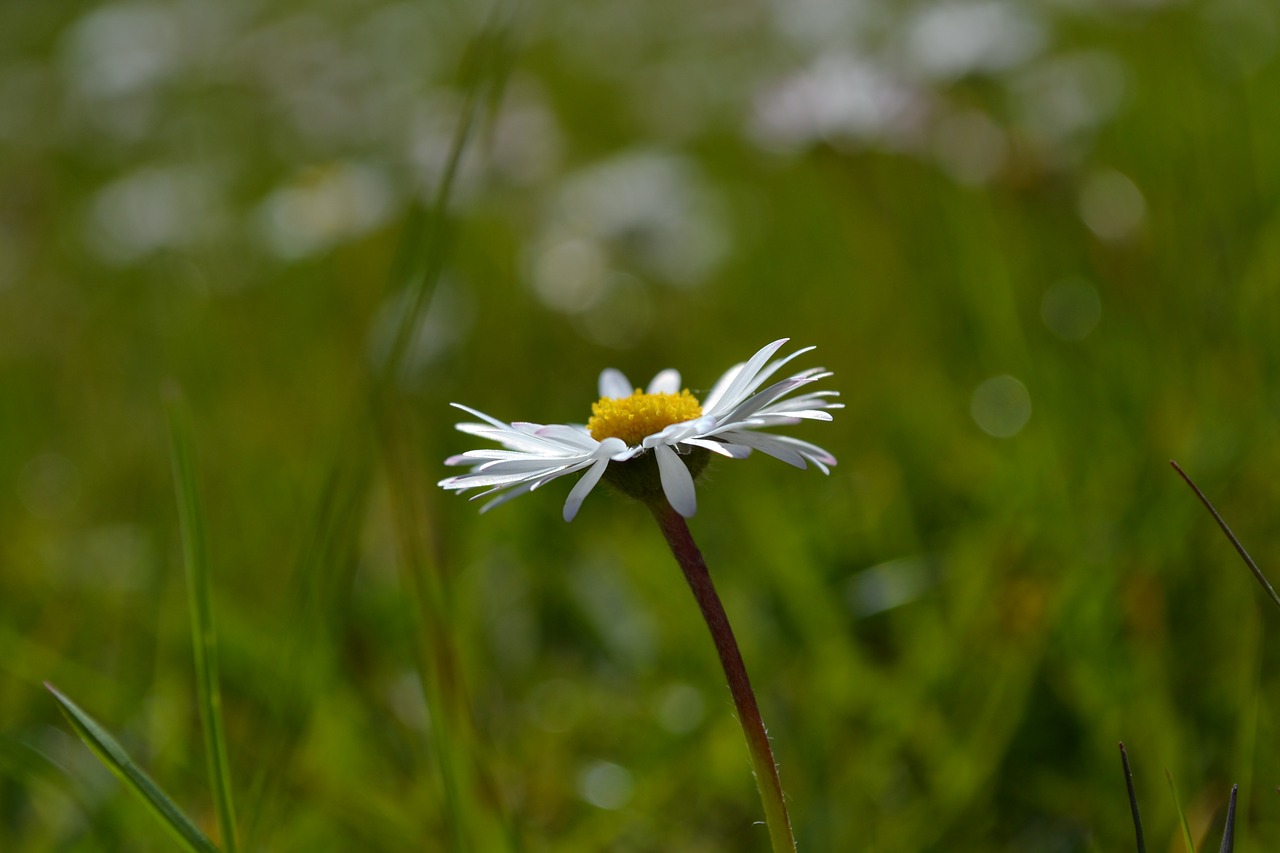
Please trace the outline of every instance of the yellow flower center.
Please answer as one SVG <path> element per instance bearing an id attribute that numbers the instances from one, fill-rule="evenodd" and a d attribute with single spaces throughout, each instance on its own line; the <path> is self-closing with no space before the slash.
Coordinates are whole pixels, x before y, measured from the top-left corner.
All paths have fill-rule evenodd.
<path id="1" fill-rule="evenodd" d="M 592 404 L 592 415 L 587 424 L 588 431 L 598 442 L 610 437 L 620 438 L 630 446 L 636 446 L 646 437 L 660 431 L 669 425 L 695 419 L 703 416 L 699 401 L 686 389 L 677 394 L 647 394 L 637 388 L 631 396 L 623 398 L 603 398 Z"/>

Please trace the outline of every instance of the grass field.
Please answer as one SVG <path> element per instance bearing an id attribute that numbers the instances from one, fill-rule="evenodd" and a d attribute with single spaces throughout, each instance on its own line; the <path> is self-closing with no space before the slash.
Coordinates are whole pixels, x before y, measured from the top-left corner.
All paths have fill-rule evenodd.
<path id="1" fill-rule="evenodd" d="M 202 832 L 226 850 L 206 741 L 188 591 L 207 579 L 236 833 L 240 850 L 765 851 L 769 844 L 742 737 L 706 627 L 648 511 L 602 486 L 565 525 L 566 479 L 489 512 L 437 488 L 447 457 L 481 444 L 454 430 L 456 400 L 507 421 L 586 422 L 605 366 L 641 380 L 674 366 L 695 394 L 771 339 L 818 346 L 798 367 L 825 365 L 845 407 L 832 422 L 793 429 L 840 459 L 829 478 L 762 456 L 711 463 L 690 522 L 731 617 L 768 724 L 800 851 L 1103 851 L 1136 849 L 1116 743 L 1127 744 L 1150 850 L 1184 849 L 1168 769 L 1198 849 L 1217 849 L 1230 785 L 1240 783 L 1236 851 L 1280 845 L 1280 616 L 1168 461 L 1183 464 L 1275 582 L 1280 558 L 1280 13 L 1262 0 L 1067 2 L 535 3 L 126 0 L 99 4 L 9 4 L 0 23 L 0 850 L 176 850 L 173 837 L 80 740 L 43 684 L 48 681 L 108 730 Z M 190 475 L 174 475 L 172 422 L 190 449 Z M 181 531 L 179 503 L 204 526 L 204 551 Z"/>

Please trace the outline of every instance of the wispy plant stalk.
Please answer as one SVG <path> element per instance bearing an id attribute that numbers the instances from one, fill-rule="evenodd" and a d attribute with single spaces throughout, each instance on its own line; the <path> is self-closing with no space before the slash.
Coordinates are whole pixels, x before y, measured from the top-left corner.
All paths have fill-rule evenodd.
<path id="1" fill-rule="evenodd" d="M 209 767 L 209 777 L 224 850 L 233 853 L 237 850 L 234 807 L 222 711 L 217 652 L 217 641 L 211 599 L 211 588 L 204 518 L 197 483 L 190 436 L 189 416 L 181 394 L 176 387 L 166 388 L 165 400 L 171 430 L 173 467 L 188 584 L 198 701 Z"/>
<path id="2" fill-rule="evenodd" d="M 1170 460 L 1170 464 L 1193 491 L 1212 516 L 1264 590 L 1276 605 L 1280 607 L 1280 595 L 1276 591 L 1223 518 L 1206 496 L 1193 481 L 1174 460 Z"/>
<path id="3" fill-rule="evenodd" d="M 1171 772 L 1166 767 L 1165 774 L 1174 802 L 1176 812 L 1178 816 L 1183 834 L 1184 840 L 1188 853 L 1196 853 L 1193 837 L 1186 816 L 1179 799 L 1173 777 Z"/>

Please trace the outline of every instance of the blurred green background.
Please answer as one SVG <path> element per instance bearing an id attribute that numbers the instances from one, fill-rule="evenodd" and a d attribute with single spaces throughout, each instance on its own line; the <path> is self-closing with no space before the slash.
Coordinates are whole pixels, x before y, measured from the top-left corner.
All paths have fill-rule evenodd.
<path id="1" fill-rule="evenodd" d="M 460 0 L 130 0 L 110 3 L 5 3 L 0 28 L 0 837 L 4 851 L 172 849 L 169 837 L 75 737 L 40 684 L 48 679 L 97 717 L 208 832 L 216 832 L 195 698 L 186 592 L 160 387 L 176 380 L 190 401 L 209 527 L 230 759 L 246 850 L 717 851 L 768 847 L 746 753 L 705 627 L 648 513 L 602 488 L 566 526 L 563 480 L 488 514 L 435 488 L 445 457 L 474 445 L 452 429 L 458 400 L 507 420 L 586 421 L 600 368 L 617 365 L 639 382 L 672 365 L 695 392 L 773 338 L 819 346 L 799 366 L 826 365 L 847 407 L 834 421 L 795 429 L 840 458 L 830 479 L 762 457 L 712 465 L 691 526 L 719 584 L 769 724 L 801 851 L 1133 850 L 1116 741 L 1128 743 L 1152 850 L 1181 850 L 1167 766 L 1196 835 L 1215 849 L 1230 783 L 1242 784 L 1237 851 L 1280 845 L 1279 616 L 1166 461 L 1175 457 L 1212 497 L 1264 568 L 1280 579 L 1280 297 L 1280 75 L 1277 7 L 1262 0 L 1040 0 L 538 3 L 496 8 Z M 474 114 L 445 217 L 430 214 L 460 125 Z M 389 363 L 398 324 L 413 334 Z"/>

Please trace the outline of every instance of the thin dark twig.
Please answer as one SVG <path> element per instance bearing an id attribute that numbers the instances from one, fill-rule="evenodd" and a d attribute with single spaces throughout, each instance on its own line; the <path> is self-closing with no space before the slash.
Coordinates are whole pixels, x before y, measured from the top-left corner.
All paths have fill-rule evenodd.
<path id="1" fill-rule="evenodd" d="M 1146 850 L 1137 800 L 1132 778 L 1132 774 L 1125 746 L 1121 741 L 1119 747 L 1133 820 L 1135 829 L 1137 849 L 1137 853 L 1146 853 Z"/>
<path id="2" fill-rule="evenodd" d="M 1275 604 L 1280 608 L 1280 597 L 1257 565 L 1206 496 L 1174 460 L 1170 460 L 1171 465 L 1195 493 L 1215 519 L 1222 530 L 1261 585 Z"/>
<path id="3" fill-rule="evenodd" d="M 1233 853 L 1234 837 L 1234 822 L 1238 788 L 1238 784 L 1233 786 L 1230 797 L 1224 833 L 1220 848 L 1220 853 Z"/>

